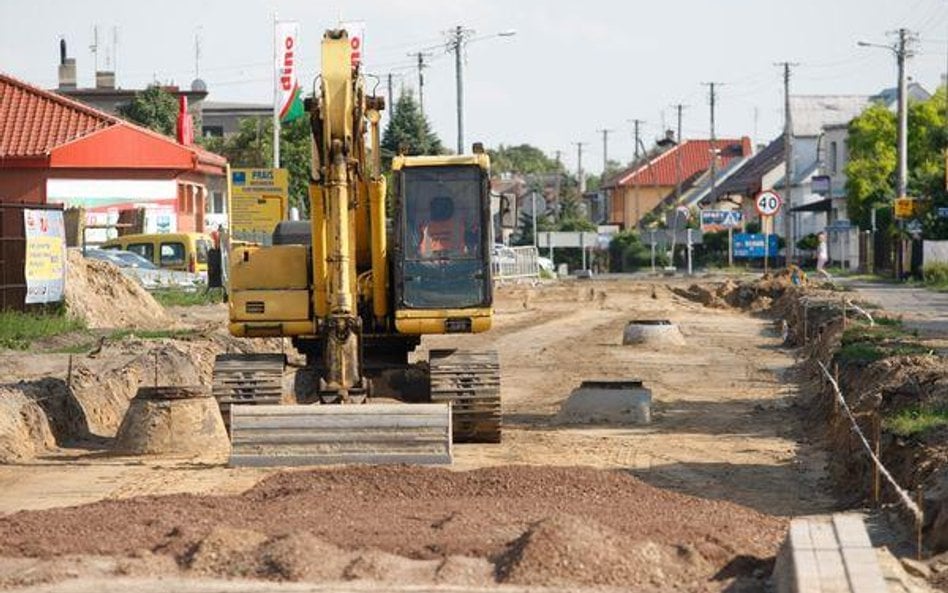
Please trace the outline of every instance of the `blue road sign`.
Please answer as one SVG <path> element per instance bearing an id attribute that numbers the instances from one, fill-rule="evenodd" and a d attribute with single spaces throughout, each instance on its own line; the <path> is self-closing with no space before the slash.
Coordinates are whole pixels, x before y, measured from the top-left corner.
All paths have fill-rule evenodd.
<path id="1" fill-rule="evenodd" d="M 738 259 L 763 258 L 765 255 L 765 235 L 759 234 L 738 233 L 733 235 L 733 258 Z M 771 234 L 766 236 L 769 238 L 768 254 L 771 258 L 778 254 L 778 235 Z"/>

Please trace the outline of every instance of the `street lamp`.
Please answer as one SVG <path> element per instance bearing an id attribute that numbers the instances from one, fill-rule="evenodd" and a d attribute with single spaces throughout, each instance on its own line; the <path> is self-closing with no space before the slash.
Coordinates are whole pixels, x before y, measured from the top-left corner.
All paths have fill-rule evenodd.
<path id="1" fill-rule="evenodd" d="M 457 153 L 461 155 L 464 151 L 463 114 L 463 69 L 462 50 L 465 44 L 476 41 L 497 37 L 511 37 L 517 34 L 516 30 L 512 29 L 492 34 L 472 38 L 474 31 L 459 25 L 449 32 L 448 51 L 455 51 L 457 99 L 457 125 L 458 129 L 457 140 Z"/>

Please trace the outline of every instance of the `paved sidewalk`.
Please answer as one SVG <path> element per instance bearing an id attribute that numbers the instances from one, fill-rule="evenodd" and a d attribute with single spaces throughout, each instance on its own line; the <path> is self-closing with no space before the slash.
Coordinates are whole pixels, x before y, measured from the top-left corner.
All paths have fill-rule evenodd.
<path id="1" fill-rule="evenodd" d="M 902 316 L 906 327 L 918 330 L 921 337 L 931 337 L 948 338 L 948 293 L 935 292 L 923 288 L 903 285 L 857 281 L 848 282 L 843 279 L 841 283 L 854 289 L 862 299 L 876 304 L 889 312 Z"/>

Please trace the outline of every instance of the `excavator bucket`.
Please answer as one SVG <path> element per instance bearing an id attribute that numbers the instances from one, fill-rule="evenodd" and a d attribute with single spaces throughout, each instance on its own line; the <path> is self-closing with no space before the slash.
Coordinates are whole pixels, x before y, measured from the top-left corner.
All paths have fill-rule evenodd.
<path id="1" fill-rule="evenodd" d="M 233 405 L 230 409 L 231 452 L 229 465 L 265 467 L 341 464 L 450 464 L 452 460 L 452 436 L 451 405 L 442 403 L 424 404 L 393 404 L 369 403 L 362 404 L 260 405 Z"/>

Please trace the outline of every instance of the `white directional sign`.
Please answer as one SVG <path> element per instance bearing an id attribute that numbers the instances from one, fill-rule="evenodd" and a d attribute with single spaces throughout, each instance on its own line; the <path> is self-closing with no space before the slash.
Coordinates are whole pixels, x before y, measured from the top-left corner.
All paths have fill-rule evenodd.
<path id="1" fill-rule="evenodd" d="M 776 192 L 769 190 L 758 193 L 755 202 L 757 211 L 763 216 L 775 216 L 780 209 L 783 202 L 780 197 Z"/>

